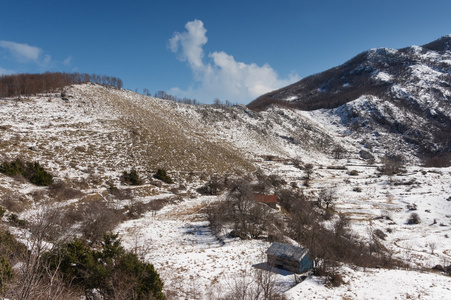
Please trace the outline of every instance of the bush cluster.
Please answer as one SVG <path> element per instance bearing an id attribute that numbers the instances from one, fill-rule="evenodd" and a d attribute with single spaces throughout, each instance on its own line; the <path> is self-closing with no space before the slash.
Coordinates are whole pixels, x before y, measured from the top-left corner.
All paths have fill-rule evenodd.
<path id="1" fill-rule="evenodd" d="M 156 173 L 152 176 L 156 179 L 158 179 L 166 183 L 171 184 L 173 183 L 173 180 L 169 177 L 164 169 L 158 169 Z"/>
<path id="2" fill-rule="evenodd" d="M 140 179 L 138 174 L 137 174 L 136 170 L 131 170 L 130 173 L 126 171 L 123 172 L 121 179 L 123 182 L 129 185 L 140 185 L 142 184 L 142 180 Z"/>
<path id="3" fill-rule="evenodd" d="M 23 162 L 20 158 L 16 158 L 16 160 L 10 162 L 4 161 L 0 166 L 0 173 L 13 177 L 18 176 L 22 176 L 32 183 L 39 186 L 50 186 L 53 182 L 53 176 L 49 173 L 37 162 Z"/>
<path id="4" fill-rule="evenodd" d="M 407 222 L 409 225 L 413 225 L 420 224 L 421 222 L 421 220 L 418 214 L 416 213 L 412 213 L 409 217 L 407 221 Z"/>
<path id="5" fill-rule="evenodd" d="M 1 293 L 7 290 L 6 282 L 12 279 L 13 275 L 14 274 L 11 266 L 9 262 L 6 258 L 2 257 L 0 257 L 0 293 Z"/>
<path id="6" fill-rule="evenodd" d="M 125 250 L 121 245 L 118 234 L 108 233 L 104 237 L 100 250 L 94 250 L 89 247 L 82 240 L 75 238 L 69 243 L 60 247 L 49 254 L 47 258 L 54 269 L 59 269 L 63 275 L 64 280 L 85 290 L 86 298 L 91 300 L 91 295 L 94 290 L 102 296 L 102 299 L 166 299 L 162 291 L 163 283 L 154 268 L 152 264 L 147 263 L 140 261 L 136 254 Z"/>

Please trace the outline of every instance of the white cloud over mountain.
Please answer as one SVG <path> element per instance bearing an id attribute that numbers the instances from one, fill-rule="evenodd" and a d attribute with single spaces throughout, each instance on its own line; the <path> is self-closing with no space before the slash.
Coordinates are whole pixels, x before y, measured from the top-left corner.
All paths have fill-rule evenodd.
<path id="1" fill-rule="evenodd" d="M 185 24 L 186 31 L 181 33 L 177 32 L 174 35 L 169 41 L 169 47 L 172 52 L 176 53 L 179 60 L 188 62 L 189 65 L 194 75 L 194 79 L 198 84 L 194 87 L 183 90 L 177 87 L 170 90 L 169 93 L 191 98 L 195 98 L 203 102 L 212 102 L 216 97 L 222 100 L 228 100 L 232 102 L 248 102 L 265 93 L 287 85 L 300 79 L 297 74 L 291 74 L 286 78 L 279 78 L 278 74 L 267 64 L 260 66 L 254 63 L 247 64 L 247 63 L 236 61 L 234 57 L 222 51 L 216 51 L 208 54 L 208 59 L 204 59 L 204 55 L 203 46 L 207 43 L 206 30 L 202 21 L 198 20 L 194 20 Z"/>
<path id="2" fill-rule="evenodd" d="M 60 65 L 69 66 L 71 63 L 72 56 L 70 56 L 62 62 L 58 62 L 52 59 L 50 55 L 45 53 L 41 48 L 35 46 L 31 46 L 25 43 L 19 43 L 11 41 L 0 40 L 0 53 L 2 53 L 2 59 L 6 61 L 21 64 L 25 64 L 37 66 L 38 68 L 46 70 L 54 68 Z M 12 74 L 17 72 L 14 70 L 0 67 L 0 74 Z"/>
<path id="3" fill-rule="evenodd" d="M 12 57 L 18 61 L 24 63 L 32 61 L 37 62 L 42 52 L 40 48 L 32 46 L 25 44 L 8 41 L 0 40 L 0 47 L 4 49 L 8 50 Z"/>

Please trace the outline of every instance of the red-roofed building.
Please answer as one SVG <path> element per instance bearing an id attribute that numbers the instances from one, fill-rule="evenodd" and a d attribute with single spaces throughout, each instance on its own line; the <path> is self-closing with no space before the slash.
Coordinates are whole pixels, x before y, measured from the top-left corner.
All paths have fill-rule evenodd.
<path id="1" fill-rule="evenodd" d="M 256 201 L 260 203 L 264 203 L 268 205 L 268 206 L 272 208 L 277 209 L 277 196 L 275 195 L 269 195 L 258 194 L 254 195 L 255 202 Z"/>

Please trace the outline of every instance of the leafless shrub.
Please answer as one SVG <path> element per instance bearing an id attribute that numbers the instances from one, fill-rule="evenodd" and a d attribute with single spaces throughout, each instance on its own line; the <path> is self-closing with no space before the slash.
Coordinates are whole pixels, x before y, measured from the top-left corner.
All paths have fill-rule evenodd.
<path id="1" fill-rule="evenodd" d="M 381 239 L 381 240 L 385 240 L 387 236 L 387 234 L 385 234 L 382 230 L 378 229 L 377 229 L 375 230 L 374 231 L 374 235 Z"/>
<path id="2" fill-rule="evenodd" d="M 276 276 L 272 269 L 256 269 L 251 271 L 246 270 L 242 270 L 239 276 L 236 276 L 227 280 L 227 282 L 230 291 L 224 296 L 219 299 L 233 300 L 237 299 L 246 300 L 285 300 L 286 298 L 282 293 L 280 287 L 277 285 Z"/>
<path id="3" fill-rule="evenodd" d="M 45 231 L 42 232 L 42 238 L 49 242 L 55 243 L 69 239 L 76 233 L 74 226 L 77 221 L 80 221 L 81 217 L 76 221 L 72 218 L 70 216 L 72 209 L 66 209 L 61 206 L 50 206 L 44 205 L 38 219 L 41 223 L 41 226 L 45 226 Z"/>
<path id="4" fill-rule="evenodd" d="M 123 215 L 121 211 L 110 207 L 107 203 L 99 201 L 91 201 L 78 208 L 78 212 L 82 217 L 82 221 L 80 225 L 80 230 L 84 237 L 92 243 L 94 244 L 102 240 L 104 233 L 113 230 L 123 219 Z"/>
<path id="5" fill-rule="evenodd" d="M 137 201 L 137 200 L 133 198 L 131 199 L 130 200 L 130 205 L 126 206 L 125 208 L 127 211 L 127 216 L 130 218 L 134 219 L 142 217 L 143 214 L 149 211 L 152 211 L 154 215 L 158 210 L 160 210 L 167 204 L 168 200 L 165 199 L 153 200 L 147 203 L 145 203 L 141 201 Z"/>
<path id="6" fill-rule="evenodd" d="M 174 194 L 177 195 L 183 192 L 184 191 L 186 191 L 186 186 L 182 185 L 177 186 L 179 187 L 174 187 L 169 190 Z"/>
<path id="7" fill-rule="evenodd" d="M 327 166 L 327 169 L 340 170 L 347 170 L 347 167 L 345 166 Z"/>
<path id="8" fill-rule="evenodd" d="M 417 205 L 414 203 L 410 203 L 412 204 L 407 204 L 407 208 L 409 211 L 413 211 L 417 210 Z"/>
<path id="9" fill-rule="evenodd" d="M 409 217 L 407 221 L 407 224 L 412 225 L 420 224 L 421 222 L 421 220 L 418 214 L 416 213 L 412 213 Z"/>
<path id="10" fill-rule="evenodd" d="M 108 192 L 119 200 L 131 199 L 133 197 L 131 189 L 128 188 L 124 189 L 120 189 L 113 185 L 114 184 L 109 184 Z"/>
<path id="11" fill-rule="evenodd" d="M 348 175 L 353 176 L 358 176 L 359 172 L 356 170 L 352 170 L 348 172 Z"/>
<path id="12" fill-rule="evenodd" d="M 22 184 L 30 182 L 22 175 L 16 175 L 13 177 L 15 181 L 22 183 Z"/>
<path id="13" fill-rule="evenodd" d="M 95 174 L 91 174 L 88 179 L 91 184 L 95 186 L 97 186 L 101 185 L 103 181 L 102 182 L 102 178 L 99 175 Z"/>
<path id="14" fill-rule="evenodd" d="M 32 199 L 36 202 L 40 202 L 44 200 L 46 197 L 47 193 L 45 191 L 41 190 L 36 190 L 31 193 L 31 195 Z"/>
<path id="15" fill-rule="evenodd" d="M 82 177 L 83 178 L 81 178 L 74 180 L 71 182 L 74 188 L 77 189 L 81 190 L 85 190 L 89 188 L 89 183 L 87 179 Z"/>
<path id="16" fill-rule="evenodd" d="M 6 209 L 9 211 L 13 212 L 18 213 L 22 212 L 24 209 L 24 205 L 27 200 L 26 198 L 19 194 L 11 191 L 5 193 L 2 197 L 1 205 Z"/>
<path id="17" fill-rule="evenodd" d="M 310 180 L 311 178 L 312 173 L 313 175 L 313 168 L 314 168 L 313 164 L 309 163 L 305 165 L 304 168 L 306 175 L 306 179 Z"/>
<path id="18" fill-rule="evenodd" d="M 335 159 L 342 159 L 346 153 L 346 151 L 341 145 L 337 145 L 332 151 L 332 154 Z"/>
<path id="19" fill-rule="evenodd" d="M 63 201 L 71 199 L 78 198 L 82 197 L 85 194 L 80 191 L 71 187 L 70 186 L 69 184 L 61 180 L 60 181 L 56 181 L 56 182 L 49 186 L 49 193 L 51 197 L 57 201 Z"/>
<path id="20" fill-rule="evenodd" d="M 244 180 L 237 180 L 232 186 L 222 206 L 223 213 L 232 222 L 234 235 L 243 238 L 259 238 L 265 233 L 272 219 L 272 216 L 270 210 L 266 205 L 256 202 L 254 198 L 254 192 L 252 191 L 250 183 Z"/>
<path id="21" fill-rule="evenodd" d="M 385 175 L 389 176 L 393 176 L 393 175 L 398 173 L 405 172 L 405 168 L 404 166 L 405 160 L 403 156 L 401 155 L 385 155 L 382 159 L 382 166 L 377 168 L 378 171 Z"/>
<path id="22" fill-rule="evenodd" d="M 53 244 L 45 242 L 46 233 L 54 220 L 48 217 L 49 210 L 43 209 L 36 218 L 29 222 L 30 236 L 27 238 L 25 246 L 13 241 L 9 238 L 7 245 L 14 245 L 14 251 L 16 254 L 16 258 L 19 262 L 15 271 L 14 279 L 9 288 L 3 296 L 12 299 L 50 299 L 54 300 L 65 299 L 75 299 L 70 288 L 70 284 L 64 283 L 62 278 L 58 271 L 58 264 L 52 269 L 45 257 L 45 253 L 50 250 Z"/>
<path id="23" fill-rule="evenodd" d="M 44 235 L 47 240 L 52 241 L 64 238 L 69 238 L 78 233 L 83 235 L 84 238 L 94 244 L 102 239 L 104 233 L 113 230 L 124 218 L 122 211 L 111 207 L 107 203 L 97 200 L 90 201 L 81 203 L 77 205 L 72 205 L 63 209 L 59 208 L 49 209 L 46 215 L 47 221 L 49 224 Z"/>
<path id="24" fill-rule="evenodd" d="M 332 188 L 324 188 L 319 191 L 317 203 L 321 208 L 324 203 L 326 206 L 326 210 L 332 207 L 336 201 L 337 197 L 336 192 L 336 190 Z"/>
<path id="25" fill-rule="evenodd" d="M 213 176 L 205 185 L 197 189 L 197 192 L 204 195 L 218 195 L 222 194 L 225 190 L 227 186 L 227 181 L 228 181 L 227 177 L 223 178 L 221 178 L 217 176 Z"/>
<path id="26" fill-rule="evenodd" d="M 442 154 L 431 157 L 429 157 L 424 160 L 424 166 L 427 167 L 436 167 L 438 168 L 443 167 L 447 167 L 451 165 L 451 154 L 449 153 L 444 153 L 446 154 Z"/>
<path id="27" fill-rule="evenodd" d="M 246 239 L 253 238 L 260 238 L 266 236 L 271 225 L 274 224 L 274 218 L 269 207 L 262 203 L 258 203 L 254 198 L 254 192 L 250 183 L 242 178 L 233 182 L 225 200 L 220 202 L 209 204 L 204 210 L 210 223 L 211 228 L 218 234 L 226 225 L 230 225 L 233 229 L 230 235 Z"/>

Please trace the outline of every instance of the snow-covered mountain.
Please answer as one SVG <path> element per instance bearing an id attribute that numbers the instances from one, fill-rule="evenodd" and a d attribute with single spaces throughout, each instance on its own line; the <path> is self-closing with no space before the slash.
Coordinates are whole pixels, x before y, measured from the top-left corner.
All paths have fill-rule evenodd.
<path id="1" fill-rule="evenodd" d="M 94 163 L 102 167 L 104 175 L 132 168 L 142 171 L 154 171 L 159 168 L 182 173 L 191 172 L 213 174 L 233 173 L 238 170 L 247 172 L 255 169 L 254 160 L 266 155 L 289 159 L 303 156 L 311 158 L 330 151 L 335 143 L 334 138 L 307 114 L 300 111 L 273 109 L 260 113 L 253 112 L 244 106 L 233 106 L 188 105 L 141 95 L 125 90 L 93 84 L 83 84 L 67 87 L 65 92 L 68 96 L 63 101 L 59 94 L 50 93 L 33 96 L 20 100 L 7 99 L 1 100 L 0 109 L 1 141 L 0 156 L 8 160 L 19 156 L 44 162 L 55 170 L 63 170 L 61 176 L 81 174 L 91 169 Z"/>
<path id="2" fill-rule="evenodd" d="M 274 104 L 309 111 L 321 109 L 331 115 L 339 117 L 339 123 L 354 133 L 358 132 L 364 139 L 372 139 L 374 135 L 389 134 L 396 140 L 403 140 L 402 144 L 396 143 L 399 147 L 414 150 L 417 156 L 425 155 L 429 156 L 450 152 L 451 148 L 451 34 L 423 46 L 414 46 L 397 50 L 386 48 L 371 49 L 358 55 L 342 65 L 308 77 L 291 85 L 261 96 L 248 105 L 251 110 L 262 111 Z"/>

